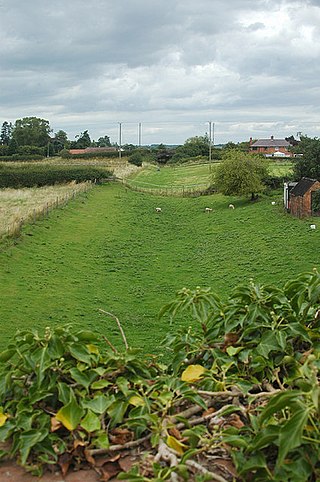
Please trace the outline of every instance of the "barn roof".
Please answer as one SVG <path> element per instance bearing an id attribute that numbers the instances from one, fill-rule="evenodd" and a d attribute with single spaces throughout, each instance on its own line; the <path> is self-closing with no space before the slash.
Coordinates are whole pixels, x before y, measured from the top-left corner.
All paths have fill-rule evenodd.
<path id="1" fill-rule="evenodd" d="M 291 191 L 290 195 L 293 196 L 303 196 L 317 181 L 316 179 L 304 178 L 302 178 Z"/>

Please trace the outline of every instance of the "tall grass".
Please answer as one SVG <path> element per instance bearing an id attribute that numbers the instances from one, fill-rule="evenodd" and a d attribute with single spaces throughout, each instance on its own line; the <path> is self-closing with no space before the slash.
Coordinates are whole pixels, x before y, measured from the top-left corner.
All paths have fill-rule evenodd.
<path id="1" fill-rule="evenodd" d="M 22 226 L 25 222 L 35 221 L 41 217 L 48 214 L 50 210 L 63 204 L 80 193 L 88 191 L 92 186 L 90 182 L 76 184 L 72 182 L 64 185 L 47 186 L 39 188 L 5 189 L 0 189 L 0 238 L 5 236 L 9 237 L 19 234 Z"/>

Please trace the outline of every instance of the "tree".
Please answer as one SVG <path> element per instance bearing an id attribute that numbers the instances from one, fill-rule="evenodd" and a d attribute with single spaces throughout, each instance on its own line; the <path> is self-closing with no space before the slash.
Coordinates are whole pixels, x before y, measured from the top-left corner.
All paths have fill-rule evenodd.
<path id="1" fill-rule="evenodd" d="M 104 137 L 100 137 L 96 143 L 96 146 L 99 147 L 111 147 L 110 137 L 106 135 Z"/>
<path id="2" fill-rule="evenodd" d="M 220 192 L 226 195 L 246 195 L 251 194 L 251 200 L 257 199 L 256 193 L 261 192 L 264 188 L 262 180 L 268 176 L 266 161 L 258 155 L 248 154 L 240 151 L 232 150 L 227 152 L 225 158 L 216 168 L 214 172 L 214 184 Z"/>
<path id="3" fill-rule="evenodd" d="M 50 139 L 50 133 L 51 131 L 49 121 L 40 118 L 34 117 L 25 117 L 25 118 L 16 120 L 12 133 L 12 137 L 17 143 L 20 146 L 28 145 L 40 147 L 46 147 Z"/>
<path id="4" fill-rule="evenodd" d="M 61 130 L 59 130 L 59 131 L 55 133 L 53 141 L 53 147 L 54 153 L 58 153 L 59 152 L 68 146 L 69 141 L 68 140 L 67 134 L 65 131 Z"/>
<path id="5" fill-rule="evenodd" d="M 184 144 L 180 146 L 175 149 L 175 153 L 172 159 L 173 162 L 180 161 L 184 159 L 187 160 L 190 158 L 200 156 L 209 156 L 209 139 L 207 135 L 204 136 L 195 136 L 190 138 L 186 140 Z"/>
<path id="6" fill-rule="evenodd" d="M 296 154 L 300 154 L 300 156 L 295 158 L 294 170 L 294 174 L 297 179 L 299 179 L 302 177 L 307 177 L 311 178 L 320 179 L 320 141 L 317 137 L 313 138 L 309 138 L 308 136 L 301 136 L 299 145 L 293 149 Z"/>
<path id="7" fill-rule="evenodd" d="M 71 142 L 71 148 L 82 149 L 84 149 L 91 146 L 91 139 L 87 129 L 83 132 L 79 134 L 81 135 L 77 135 L 74 137 L 78 140 Z"/>
<path id="8" fill-rule="evenodd" d="M 12 132 L 13 127 L 11 121 L 9 124 L 6 120 L 5 122 L 3 122 L 1 129 L 0 138 L 0 142 L 3 146 L 4 145 L 8 146 L 11 138 Z"/>

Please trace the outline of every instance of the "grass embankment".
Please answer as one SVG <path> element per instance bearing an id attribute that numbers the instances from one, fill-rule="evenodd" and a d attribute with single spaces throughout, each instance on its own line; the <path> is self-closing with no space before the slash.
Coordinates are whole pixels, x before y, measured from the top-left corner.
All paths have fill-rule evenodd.
<path id="1" fill-rule="evenodd" d="M 18 244 L 0 253 L 0 279 L 1 299 L 0 312 L 1 348 L 5 347 L 17 328 L 35 327 L 43 330 L 45 326 L 71 322 L 100 331 L 116 343 L 121 343 L 115 320 L 99 313 L 99 307 L 118 316 L 132 346 L 142 346 L 145 352 L 160 352 L 159 344 L 169 329 L 168 320 L 158 320 L 157 315 L 161 307 L 173 298 L 175 291 L 183 287 L 211 286 L 222 296 L 238 283 L 252 277 L 261 283 L 271 282 L 279 285 L 303 271 L 319 266 L 320 258 L 319 250 L 320 230 L 309 230 L 309 221 L 301 221 L 283 213 L 280 194 L 272 199 L 279 201 L 276 206 L 271 205 L 271 197 L 253 204 L 217 195 L 198 198 L 164 198 L 133 192 L 118 184 L 97 187 L 50 214 L 49 218 L 23 228 L 23 236 Z M 162 207 L 162 214 L 156 215 L 154 208 L 158 205 Z M 213 213 L 203 213 L 206 206 L 213 207 Z M 236 205 L 235 211 L 228 209 L 229 201 Z"/>
<path id="2" fill-rule="evenodd" d="M 129 177 L 128 184 L 134 188 L 148 191 L 155 192 L 167 189 L 169 194 L 181 193 L 182 191 L 195 190 L 200 189 L 205 190 L 212 182 L 212 178 L 215 167 L 220 163 L 192 164 L 168 165 L 164 166 L 159 169 L 154 165 L 150 165 L 143 169 L 134 173 Z M 269 175 L 279 177 L 286 176 L 292 172 L 292 162 L 286 161 L 277 162 L 271 160 L 268 164 Z"/>

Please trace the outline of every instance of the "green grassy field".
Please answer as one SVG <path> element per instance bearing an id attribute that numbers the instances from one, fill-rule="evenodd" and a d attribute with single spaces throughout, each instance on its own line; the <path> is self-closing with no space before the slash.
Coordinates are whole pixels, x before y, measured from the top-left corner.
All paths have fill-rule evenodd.
<path id="1" fill-rule="evenodd" d="M 193 164 L 169 165 L 161 167 L 159 171 L 156 166 L 150 165 L 146 168 L 132 174 L 129 179 L 129 184 L 136 188 L 155 190 L 165 188 L 174 189 L 202 187 L 204 189 L 210 185 L 213 172 L 218 163 L 210 164 Z M 289 175 L 292 170 L 292 163 L 288 161 L 271 161 L 268 168 L 270 175 L 279 177 Z"/>
<path id="2" fill-rule="evenodd" d="M 281 194 L 265 198 L 255 203 L 219 195 L 195 198 L 181 198 L 159 197 L 131 191 L 118 184 L 97 187 L 50 214 L 49 218 L 24 228 L 21 241 L 0 251 L 0 281 L 1 293 L 0 316 L 0 348 L 4 348 L 17 328 L 35 327 L 41 329 L 49 325 L 72 323 L 98 330 L 119 345 L 121 341 L 114 320 L 100 313 L 99 308 L 109 311 L 119 317 L 131 345 L 142 347 L 145 352 L 160 352 L 159 344 L 169 329 L 169 320 L 158 320 L 157 315 L 161 307 L 173 298 L 176 291 L 182 287 L 211 286 L 222 296 L 226 296 L 235 285 L 252 277 L 259 282 L 279 285 L 301 272 L 319 266 L 320 258 L 319 250 L 320 230 L 309 230 L 310 220 L 299 220 L 283 213 Z M 213 213 L 203 213 L 206 206 L 213 207 Z M 155 206 L 162 206 L 162 213 L 156 215 Z M 230 201 L 237 207 L 234 211 L 227 208 Z M 277 205 L 271 205 L 271 200 L 277 201 Z"/>

